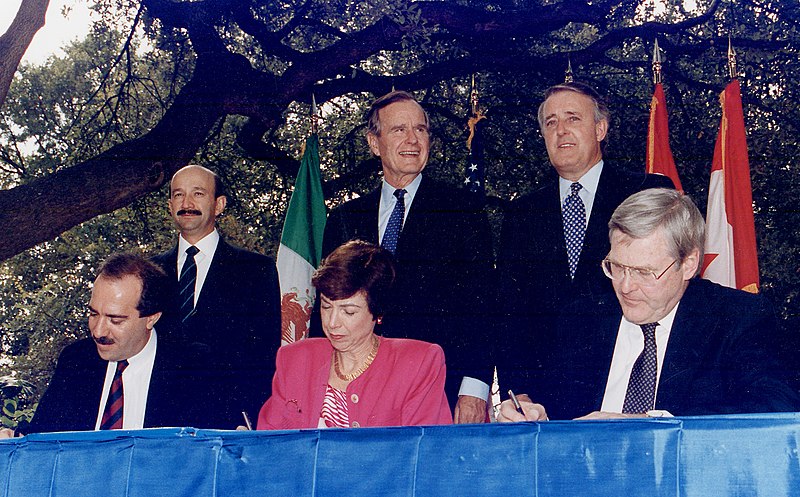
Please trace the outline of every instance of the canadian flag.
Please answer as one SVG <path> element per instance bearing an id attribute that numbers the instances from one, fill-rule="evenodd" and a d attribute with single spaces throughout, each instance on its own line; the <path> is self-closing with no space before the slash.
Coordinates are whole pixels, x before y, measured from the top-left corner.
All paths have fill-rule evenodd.
<path id="1" fill-rule="evenodd" d="M 656 83 L 654 92 L 651 102 L 651 106 L 646 153 L 646 169 L 648 173 L 662 174 L 670 178 L 677 190 L 683 191 L 669 143 L 668 115 L 663 87 L 661 83 Z"/>
<path id="2" fill-rule="evenodd" d="M 722 115 L 711 171 L 706 219 L 707 229 L 702 277 L 726 286 L 757 293 L 759 288 L 759 276 L 754 223 L 752 194 L 748 156 L 739 81 L 734 78 L 720 95 Z"/>

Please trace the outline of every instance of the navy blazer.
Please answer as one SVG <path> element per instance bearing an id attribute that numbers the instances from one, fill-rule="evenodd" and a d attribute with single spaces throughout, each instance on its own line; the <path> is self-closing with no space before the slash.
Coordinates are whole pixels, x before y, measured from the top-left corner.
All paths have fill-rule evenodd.
<path id="1" fill-rule="evenodd" d="M 94 431 L 108 363 L 99 356 L 93 339 L 87 338 L 78 341 L 65 348 L 60 355 L 54 373 L 29 426 L 19 428 L 22 433 L 69 431 Z M 149 387 L 144 427 L 165 427 L 188 426 L 203 428 L 214 428 L 206 420 L 204 410 L 208 409 L 207 400 L 197 395 L 194 388 L 196 380 L 188 364 L 185 369 L 182 362 L 188 354 L 185 349 L 177 350 L 159 334 L 155 359 Z"/>
<path id="2" fill-rule="evenodd" d="M 448 374 L 446 390 L 451 403 L 455 404 L 459 385 L 463 376 L 470 376 L 491 383 L 492 346 L 496 339 L 488 316 L 494 296 L 495 286 L 492 258 L 491 235 L 484 203 L 480 197 L 465 190 L 453 188 L 423 176 L 400 235 L 395 256 L 397 276 L 390 305 L 378 333 L 388 337 L 416 339 L 439 344 L 445 352 Z M 323 247 L 324 256 L 346 241 L 357 239 L 378 244 L 378 212 L 381 192 L 379 188 L 364 196 L 342 204 L 330 212 L 326 226 Z"/>
<path id="3" fill-rule="evenodd" d="M 725 287 L 699 278 L 691 280 L 680 302 L 671 330 L 657 391 L 655 408 L 667 410 L 677 416 L 692 415 L 796 411 L 800 406 L 797 393 L 789 385 L 786 370 L 778 358 L 779 335 L 775 316 L 771 306 L 764 297 Z M 520 391 L 529 391 L 534 401 L 543 404 L 552 419 L 569 419 L 584 415 L 601 408 L 622 314 L 619 304 L 614 301 L 608 310 L 597 312 L 588 307 L 562 317 L 556 339 L 538 352 L 543 359 L 538 369 L 531 368 L 529 385 L 512 385 Z"/>
<path id="4" fill-rule="evenodd" d="M 205 367 L 197 369 L 215 401 L 208 413 L 218 428 L 231 429 L 242 423 L 241 411 L 247 411 L 252 420 L 269 394 L 277 349 L 280 344 L 280 294 L 275 262 L 269 257 L 232 246 L 220 238 L 216 251 L 195 307 L 195 313 L 182 324 L 179 315 L 177 263 L 177 244 L 168 252 L 156 256 L 153 260 L 165 270 L 173 287 L 170 293 L 173 297 L 159 322 L 159 328 L 176 340 L 200 354 Z"/>

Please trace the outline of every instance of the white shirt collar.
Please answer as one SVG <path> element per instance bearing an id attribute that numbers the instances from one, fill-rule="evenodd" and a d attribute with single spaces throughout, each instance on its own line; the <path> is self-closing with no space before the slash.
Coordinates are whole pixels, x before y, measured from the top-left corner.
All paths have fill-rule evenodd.
<path id="1" fill-rule="evenodd" d="M 602 158 L 598 163 L 591 167 L 578 181 L 589 196 L 593 199 L 597 191 L 600 177 L 604 163 Z M 564 200 L 571 192 L 571 184 L 574 182 L 559 176 L 559 182 L 560 198 L 562 205 Z"/>

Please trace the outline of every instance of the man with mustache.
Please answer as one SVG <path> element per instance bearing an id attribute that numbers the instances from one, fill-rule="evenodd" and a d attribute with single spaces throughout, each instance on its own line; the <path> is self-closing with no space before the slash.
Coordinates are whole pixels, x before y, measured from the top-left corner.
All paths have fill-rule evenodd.
<path id="1" fill-rule="evenodd" d="M 64 349 L 59 358 L 54 374 L 30 424 L 25 433 L 111 429 L 140 429 L 144 427 L 177 426 L 192 426 L 209 427 L 199 413 L 201 408 L 206 408 L 191 373 L 191 364 L 185 349 L 177 349 L 164 338 L 156 333 L 155 327 L 164 309 L 167 281 L 165 273 L 153 263 L 138 255 L 118 254 L 108 258 L 101 267 L 94 283 L 88 309 L 91 337 L 76 342 Z"/>
<path id="2" fill-rule="evenodd" d="M 198 165 L 189 165 L 176 172 L 170 183 L 169 211 L 179 232 L 178 243 L 169 251 L 153 258 L 169 276 L 172 283 L 170 304 L 162 317 L 162 328 L 187 346 L 204 354 L 203 379 L 216 394 L 215 405 L 207 412 L 219 428 L 233 428 L 242 422 L 242 410 L 254 416 L 269 394 L 276 352 L 280 341 L 280 300 L 275 262 L 269 257 L 232 246 L 222 238 L 216 228 L 216 219 L 225 210 L 227 199 L 222 182 L 214 172 Z"/>
<path id="3" fill-rule="evenodd" d="M 603 158 L 604 146 L 610 126 L 610 111 L 596 90 L 583 83 L 571 82 L 549 87 L 538 110 L 538 121 L 553 171 L 536 190 L 513 202 L 505 212 L 498 258 L 504 309 L 507 316 L 501 354 L 506 366 L 498 371 L 500 384 L 515 389 L 526 388 L 537 373 L 532 369 L 538 361 L 530 361 L 531 351 L 544 350 L 554 334 L 552 330 L 558 316 L 592 312 L 599 305 L 615 301 L 613 288 L 601 269 L 601 262 L 609 250 L 607 224 L 615 208 L 630 195 L 644 189 L 658 187 L 674 188 L 670 179 L 662 175 L 645 174 L 643 170 L 626 171 Z"/>
<path id="4" fill-rule="evenodd" d="M 383 174 L 382 185 L 371 193 L 340 205 L 329 214 L 324 236 L 323 254 L 327 255 L 344 242 L 357 239 L 379 244 L 394 254 L 397 277 L 389 307 L 377 331 L 388 337 L 412 338 L 439 344 L 444 349 L 447 367 L 446 393 L 455 409 L 455 423 L 484 422 L 491 377 L 491 345 L 495 341 L 486 315 L 493 295 L 491 237 L 483 201 L 468 192 L 449 187 L 421 174 L 428 163 L 430 144 L 429 118 L 424 110 L 408 92 L 394 91 L 376 99 L 367 115 L 367 141 L 372 153 L 380 158 Z"/>

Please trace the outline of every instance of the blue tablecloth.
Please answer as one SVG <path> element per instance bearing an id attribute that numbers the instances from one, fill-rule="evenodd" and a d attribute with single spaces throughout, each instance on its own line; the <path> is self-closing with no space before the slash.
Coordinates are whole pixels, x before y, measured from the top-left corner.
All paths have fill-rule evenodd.
<path id="1" fill-rule="evenodd" d="M 0 442 L 0 477 L 4 487 L 2 495 L 13 497 L 58 496 L 362 496 L 579 496 L 800 496 L 800 459 L 798 455 L 799 414 L 780 414 L 606 421 L 575 421 L 490 425 L 256 432 L 209 431 L 185 428 L 132 431 L 44 434 Z"/>

